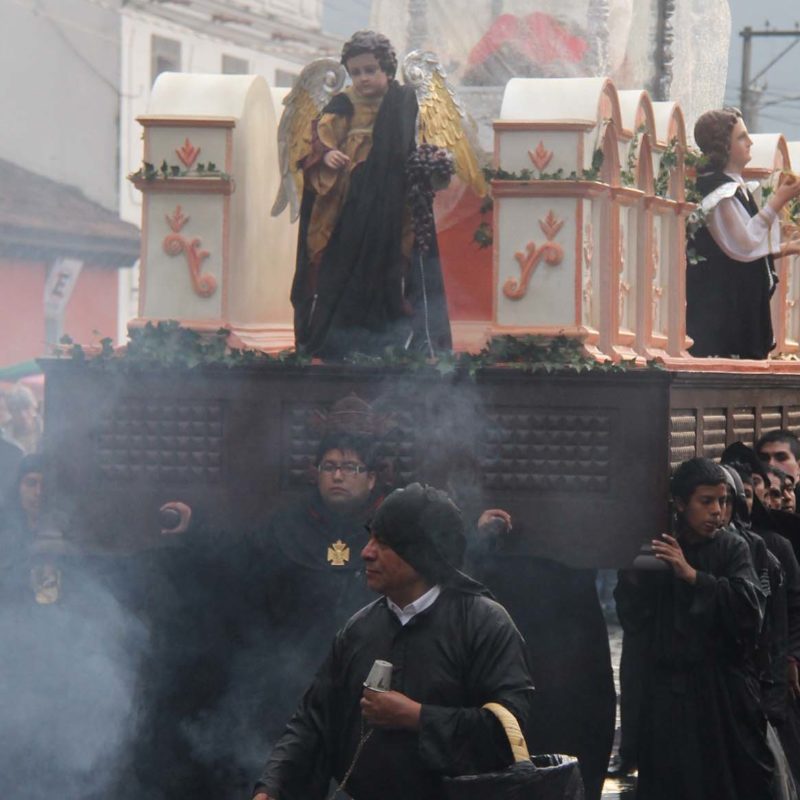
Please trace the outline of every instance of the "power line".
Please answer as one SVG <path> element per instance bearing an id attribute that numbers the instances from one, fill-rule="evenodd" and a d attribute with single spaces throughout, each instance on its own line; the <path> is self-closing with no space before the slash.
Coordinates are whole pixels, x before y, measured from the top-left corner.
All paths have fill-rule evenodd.
<path id="1" fill-rule="evenodd" d="M 791 30 L 777 29 L 755 30 L 748 25 L 739 34 L 743 41 L 742 58 L 742 67 L 740 93 L 740 106 L 745 122 L 753 129 L 757 128 L 756 120 L 759 102 L 760 92 L 753 88 L 753 82 L 763 75 L 797 45 L 800 41 L 800 27 Z M 752 40 L 757 37 L 790 37 L 795 40 L 777 54 L 755 77 L 751 77 Z"/>
<path id="2" fill-rule="evenodd" d="M 800 38 L 797 38 L 776 56 L 759 72 L 751 79 L 751 83 L 753 82 L 763 75 L 776 63 L 782 58 L 792 49 L 800 43 Z"/>

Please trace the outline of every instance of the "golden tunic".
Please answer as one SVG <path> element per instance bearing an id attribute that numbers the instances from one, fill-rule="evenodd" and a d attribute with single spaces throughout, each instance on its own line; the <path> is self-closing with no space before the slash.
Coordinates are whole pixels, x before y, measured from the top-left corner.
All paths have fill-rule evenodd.
<path id="1" fill-rule="evenodd" d="M 307 232 L 307 244 L 310 263 L 318 264 L 332 234 L 347 196 L 352 171 L 366 160 L 371 150 L 374 123 L 384 97 L 365 98 L 356 93 L 352 86 L 344 90 L 354 109 L 353 115 L 349 117 L 330 113 L 322 115 L 318 120 L 317 131 L 318 138 L 325 148 L 339 150 L 351 159 L 344 169 L 331 169 L 321 160 L 305 171 L 305 177 L 316 194 Z M 403 255 L 410 256 L 413 243 L 410 214 L 406 212 L 403 228 Z"/>

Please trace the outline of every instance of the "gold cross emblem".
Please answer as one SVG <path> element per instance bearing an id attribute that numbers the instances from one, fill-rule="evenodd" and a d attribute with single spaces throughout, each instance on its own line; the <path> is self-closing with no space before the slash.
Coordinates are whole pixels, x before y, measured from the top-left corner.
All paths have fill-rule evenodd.
<path id="1" fill-rule="evenodd" d="M 333 567 L 343 566 L 350 560 L 350 549 L 343 541 L 338 540 L 328 547 L 327 555 L 327 559 Z"/>

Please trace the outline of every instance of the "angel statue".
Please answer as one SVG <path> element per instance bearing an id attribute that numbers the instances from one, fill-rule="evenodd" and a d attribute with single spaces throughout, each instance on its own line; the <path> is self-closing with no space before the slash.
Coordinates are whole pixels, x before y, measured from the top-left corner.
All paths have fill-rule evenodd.
<path id="1" fill-rule="evenodd" d="M 404 86 L 396 81 L 397 57 L 389 40 L 378 32 L 358 31 L 344 45 L 340 63 L 328 58 L 309 63 L 286 98 L 278 132 L 281 186 L 271 214 L 277 216 L 288 206 L 293 220 L 300 218 L 296 269 L 291 293 L 297 349 L 330 360 L 358 352 L 377 356 L 393 345 L 432 354 L 452 346 L 443 279 L 433 223 L 432 202 L 435 189 L 447 184 L 453 172 L 483 196 L 487 189 L 473 143 L 473 127 L 458 103 L 434 54 L 414 51 L 403 61 Z"/>

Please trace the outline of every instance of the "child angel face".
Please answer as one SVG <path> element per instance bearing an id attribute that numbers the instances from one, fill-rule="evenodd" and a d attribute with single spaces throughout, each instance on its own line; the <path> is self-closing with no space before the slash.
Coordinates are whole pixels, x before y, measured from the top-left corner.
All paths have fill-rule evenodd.
<path id="1" fill-rule="evenodd" d="M 356 93 L 366 98 L 373 98 L 382 97 L 388 90 L 389 78 L 381 68 L 379 61 L 373 53 L 363 53 L 346 60 L 346 68 L 352 80 Z"/>

